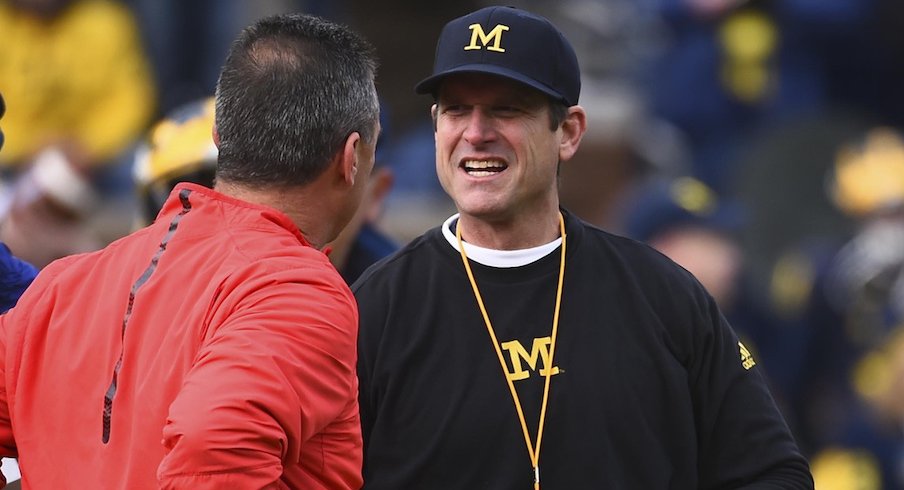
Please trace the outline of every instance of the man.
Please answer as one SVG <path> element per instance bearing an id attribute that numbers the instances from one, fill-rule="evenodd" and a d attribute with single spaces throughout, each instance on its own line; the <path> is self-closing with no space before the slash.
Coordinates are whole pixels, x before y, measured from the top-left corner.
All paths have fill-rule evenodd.
<path id="1" fill-rule="evenodd" d="M 0 318 L 0 363 L 3 385 L 0 398 L 0 453 L 18 457 L 26 488 L 268 488 L 353 489 L 361 486 L 361 448 L 354 365 L 357 316 L 353 295 L 319 248 L 334 238 L 355 212 L 373 164 L 379 109 L 374 83 L 375 63 L 370 46 L 354 32 L 311 16 L 287 15 L 265 18 L 244 31 L 231 49 L 217 85 L 215 139 L 219 148 L 216 189 L 185 183 L 176 187 L 153 224 L 94 253 L 63 258 L 44 269 L 16 307 Z"/>
<path id="2" fill-rule="evenodd" d="M 437 174 L 460 212 L 366 272 L 353 286 L 360 307 L 359 366 L 361 416 L 365 443 L 365 488 L 504 489 L 665 488 L 812 488 L 808 467 L 768 392 L 756 361 L 727 325 L 711 297 L 691 275 L 645 245 L 592 228 L 558 207 L 557 168 L 577 152 L 587 117 L 578 103 L 580 74 L 574 50 L 560 32 L 545 19 L 510 7 L 488 7 L 449 22 L 440 34 L 433 75 L 418 84 L 417 92 L 433 94 Z"/>

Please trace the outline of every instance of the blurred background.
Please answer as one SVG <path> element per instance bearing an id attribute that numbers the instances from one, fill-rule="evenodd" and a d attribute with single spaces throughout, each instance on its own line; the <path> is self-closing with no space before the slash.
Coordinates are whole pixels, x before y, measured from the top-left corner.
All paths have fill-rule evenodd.
<path id="1" fill-rule="evenodd" d="M 589 128 L 577 157 L 561 167 L 562 201 L 567 208 L 599 227 L 649 243 L 693 272 L 711 292 L 768 377 L 777 401 L 813 466 L 819 489 L 904 488 L 904 149 L 904 2 L 897 0 L 512 0 L 505 2 L 545 15 L 564 31 L 577 50 L 584 77 L 581 104 L 589 113 Z M 0 156 L 0 238 L 15 254 L 40 267 L 63 255 L 97 249 L 154 217 L 146 210 L 154 178 L 179 179 L 198 166 L 175 167 L 209 157 L 209 127 L 185 128 L 184 108 L 210 96 L 230 42 L 246 24 L 274 12 L 304 11 L 349 24 L 373 41 L 381 61 L 378 77 L 384 132 L 377 151 L 381 177 L 357 224 L 382 236 L 378 255 L 438 224 L 454 210 L 434 176 L 430 99 L 413 94 L 413 84 L 430 73 L 435 41 L 443 23 L 489 3 L 473 0 L 430 2 L 405 0 L 0 0 L 0 90 L 8 107 L 1 124 L 7 139 Z M 175 146 L 175 161 L 156 155 L 155 139 L 194 131 L 198 137 Z"/>

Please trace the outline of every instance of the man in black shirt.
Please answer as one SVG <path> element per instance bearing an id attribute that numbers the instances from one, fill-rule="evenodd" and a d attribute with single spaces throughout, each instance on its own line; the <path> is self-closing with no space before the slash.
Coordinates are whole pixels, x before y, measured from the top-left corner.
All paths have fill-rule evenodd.
<path id="1" fill-rule="evenodd" d="M 544 18 L 510 7 L 488 7 L 449 22 L 440 34 L 433 75 L 418 84 L 416 91 L 432 95 L 439 179 L 459 213 L 369 270 L 353 285 L 360 307 L 359 368 L 361 416 L 365 441 L 365 489 L 578 489 L 813 488 L 809 469 L 768 392 L 756 360 L 731 330 L 708 293 L 689 273 L 645 245 L 595 229 L 559 207 L 557 169 L 575 154 L 586 128 L 586 113 L 578 104 L 580 76 L 576 55 L 565 37 Z"/>

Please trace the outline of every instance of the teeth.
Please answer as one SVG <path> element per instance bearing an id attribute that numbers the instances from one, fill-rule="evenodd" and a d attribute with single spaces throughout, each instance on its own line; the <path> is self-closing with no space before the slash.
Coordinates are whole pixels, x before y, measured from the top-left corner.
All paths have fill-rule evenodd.
<path id="1" fill-rule="evenodd" d="M 499 169 L 503 169 L 507 166 L 500 162 L 495 161 L 477 160 L 469 160 L 464 163 L 464 167 L 468 170 Z"/>

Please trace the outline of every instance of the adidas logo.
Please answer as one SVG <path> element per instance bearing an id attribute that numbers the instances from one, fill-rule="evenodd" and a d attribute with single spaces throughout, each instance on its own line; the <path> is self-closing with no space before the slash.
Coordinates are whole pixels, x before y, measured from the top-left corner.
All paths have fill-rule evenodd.
<path id="1" fill-rule="evenodd" d="M 740 358 L 742 366 L 745 370 L 748 370 L 755 366 L 756 362 L 753 357 L 749 350 L 740 342 L 738 342 L 740 353 Z"/>

